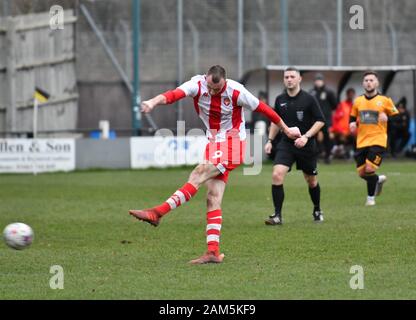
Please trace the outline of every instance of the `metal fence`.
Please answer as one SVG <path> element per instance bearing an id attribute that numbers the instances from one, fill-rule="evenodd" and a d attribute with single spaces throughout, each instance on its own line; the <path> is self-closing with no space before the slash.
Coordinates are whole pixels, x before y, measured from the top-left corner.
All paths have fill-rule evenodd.
<path id="1" fill-rule="evenodd" d="M 141 98 L 146 99 L 159 92 L 173 87 L 197 73 L 204 73 L 211 64 L 225 65 L 230 78 L 238 79 L 245 71 L 269 64 L 278 65 L 286 64 L 301 65 L 335 65 L 341 61 L 343 65 L 360 66 L 383 65 L 410 65 L 416 63 L 415 55 L 416 43 L 414 35 L 416 24 L 413 15 L 416 10 L 416 2 L 412 0 L 362 0 L 357 3 L 364 9 L 364 30 L 353 30 L 349 25 L 351 15 L 349 10 L 358 1 L 348 0 L 202 0 L 141 0 L 140 64 Z M 72 7 L 79 13 L 75 36 L 76 52 L 76 75 L 80 95 L 77 127 L 81 129 L 96 127 L 100 119 L 110 120 L 112 128 L 131 128 L 131 108 L 129 91 L 85 17 L 79 9 L 79 5 L 85 6 L 129 80 L 132 81 L 132 1 L 101 0 L 97 1 L 53 1 L 67 8 Z M 199 127 L 200 123 L 193 113 L 190 103 L 184 102 L 182 115 L 175 106 L 153 112 L 153 118 L 158 127 L 175 127 L 176 119 L 182 116 L 187 122 L 187 127 Z M 52 1 L 23 1 L 15 0 L 11 9 L 19 13 L 42 11 L 47 11 Z M 145 129 L 150 128 L 149 122 L 145 120 L 143 124 Z M 406 85 L 405 79 L 397 86 Z M 338 15 L 339 4 L 342 15 Z"/>
<path id="2" fill-rule="evenodd" d="M 285 64 L 282 45 L 287 31 L 287 40 L 288 64 L 315 65 L 334 65 L 339 61 L 337 47 L 337 1 L 287 1 L 288 18 L 285 27 L 282 20 L 282 1 L 241 1 L 237 0 L 219 1 L 206 1 L 176 0 L 174 1 L 142 1 L 140 66 L 142 86 L 142 98 L 147 98 L 159 92 L 172 87 L 195 74 L 205 72 L 210 65 L 218 63 L 227 67 L 229 77 L 238 79 L 242 72 L 269 64 Z M 403 1 L 394 6 L 392 1 L 369 1 L 361 3 L 366 13 L 365 18 L 364 30 L 352 30 L 349 26 L 349 7 L 356 3 L 352 1 L 343 1 L 342 42 L 342 64 L 354 66 L 371 65 L 414 64 L 416 59 L 407 53 L 416 45 L 411 39 L 402 40 L 409 30 L 415 30 L 415 23 L 409 15 L 400 11 L 399 6 L 416 9 L 415 5 L 409 1 Z M 126 61 L 131 46 L 119 42 L 119 24 L 130 26 L 129 15 L 121 15 L 116 25 L 106 24 L 101 12 L 116 10 L 116 5 L 108 1 L 100 4 L 96 3 L 87 5 L 97 22 L 103 26 L 107 39 L 121 62 Z M 155 122 L 162 127 L 174 127 L 178 114 L 176 107 L 169 110 L 163 109 L 155 111 L 153 115 Z M 194 115 L 190 103 L 184 103 L 184 116 L 188 127 L 200 126 Z M 243 22 L 239 23 L 239 8 L 243 5 Z M 96 50 L 87 46 L 85 50 Z"/>

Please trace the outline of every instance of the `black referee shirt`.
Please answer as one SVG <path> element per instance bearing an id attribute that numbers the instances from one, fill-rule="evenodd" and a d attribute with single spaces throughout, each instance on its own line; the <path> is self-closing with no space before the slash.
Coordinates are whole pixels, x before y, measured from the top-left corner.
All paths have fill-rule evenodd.
<path id="1" fill-rule="evenodd" d="M 302 135 L 306 133 L 313 125 L 317 121 L 326 122 L 322 111 L 315 97 L 303 90 L 299 90 L 301 91 L 294 97 L 289 96 L 286 91 L 276 97 L 274 108 L 277 113 L 281 117 L 288 127 L 298 127 L 300 130 Z M 311 147 L 315 144 L 314 137 L 313 139 L 309 139 L 304 148 Z M 295 141 L 290 139 L 285 135 L 283 135 L 282 142 L 289 142 L 293 145 Z"/>

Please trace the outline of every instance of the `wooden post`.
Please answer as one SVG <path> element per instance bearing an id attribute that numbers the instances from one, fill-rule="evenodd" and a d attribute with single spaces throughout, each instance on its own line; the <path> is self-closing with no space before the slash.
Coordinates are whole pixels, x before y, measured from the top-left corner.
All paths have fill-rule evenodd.
<path id="1" fill-rule="evenodd" d="M 7 32 L 6 36 L 7 42 L 6 48 L 7 60 L 7 82 L 8 88 L 6 92 L 7 97 L 6 102 L 6 130 L 9 134 L 16 131 L 16 69 L 16 44 L 17 40 L 16 29 L 16 23 L 14 17 L 7 17 Z"/>

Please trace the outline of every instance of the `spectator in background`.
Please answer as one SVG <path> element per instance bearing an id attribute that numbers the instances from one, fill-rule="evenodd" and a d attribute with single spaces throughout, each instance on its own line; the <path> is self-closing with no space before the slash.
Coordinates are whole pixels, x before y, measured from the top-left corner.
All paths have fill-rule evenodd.
<path id="1" fill-rule="evenodd" d="M 267 100 L 267 94 L 268 96 L 267 92 L 263 91 L 259 91 L 258 95 L 258 99 L 262 101 L 267 104 L 268 103 Z M 267 119 L 266 117 L 265 119 Z"/>
<path id="2" fill-rule="evenodd" d="M 254 113 L 252 113 L 253 121 L 253 128 L 255 128 L 255 125 L 257 121 L 264 121 L 266 124 L 266 128 L 268 128 L 270 128 L 271 123 L 269 119 L 260 114 Z M 260 90 L 262 91 L 259 91 L 257 96 L 259 100 L 260 101 L 265 102 L 263 103 L 268 104 L 268 93 L 265 91 Z M 273 160 L 277 148 L 273 148 L 270 154 L 266 154 L 266 155 L 269 160 Z M 281 136 L 280 132 L 279 132 L 276 138 L 273 142 L 272 141 L 274 147 L 280 140 Z M 268 133 L 268 129 L 267 130 L 266 135 L 266 137 Z"/>
<path id="3" fill-rule="evenodd" d="M 353 103 L 356 93 L 353 88 L 349 88 L 346 92 L 346 99 L 339 103 L 332 117 L 332 126 L 329 131 L 334 135 L 334 146 L 332 150 L 333 157 L 342 157 L 340 158 L 348 157 L 349 153 L 347 152 L 346 147 L 351 141 L 351 137 L 349 127 L 349 117 Z"/>
<path id="4" fill-rule="evenodd" d="M 329 164 L 331 158 L 332 142 L 329 133 L 329 129 L 332 124 L 332 113 L 336 108 L 337 104 L 337 100 L 333 91 L 325 87 L 324 76 L 320 73 L 316 73 L 314 81 L 314 87 L 310 92 L 318 101 L 324 115 L 325 119 L 325 125 L 321 130 L 323 138 L 320 140 L 318 135 L 318 141 L 321 140 L 320 146 L 320 150 L 324 149 L 324 159 L 325 163 Z"/>
<path id="5" fill-rule="evenodd" d="M 406 97 L 402 97 L 396 105 L 399 112 L 399 115 L 389 118 L 389 137 L 390 151 L 392 156 L 395 157 L 400 153 L 401 153 L 409 141 L 410 137 L 410 129 L 409 131 L 410 123 L 410 115 L 407 109 L 407 101 Z"/>
<path id="6" fill-rule="evenodd" d="M 248 110 L 244 110 L 244 115 L 246 119 L 246 128 L 250 130 L 251 133 L 254 133 L 255 125 L 257 121 L 265 121 L 267 128 L 270 124 L 270 122 L 268 118 L 262 115 L 259 115 L 255 113 L 249 112 Z M 257 96 L 258 100 L 267 104 L 267 92 L 263 91 L 259 91 Z"/>

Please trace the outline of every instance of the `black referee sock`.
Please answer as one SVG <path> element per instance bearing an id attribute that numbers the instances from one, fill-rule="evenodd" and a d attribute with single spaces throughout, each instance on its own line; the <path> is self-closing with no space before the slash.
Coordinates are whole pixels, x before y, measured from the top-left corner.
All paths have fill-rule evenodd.
<path id="1" fill-rule="evenodd" d="M 320 187 L 319 183 L 313 188 L 309 187 L 309 191 L 310 197 L 313 203 L 314 207 L 314 211 L 320 211 Z"/>
<path id="2" fill-rule="evenodd" d="M 272 193 L 273 201 L 275 209 L 275 214 L 281 216 L 281 212 L 282 206 L 284 199 L 284 190 L 283 185 L 272 185 Z"/>
<path id="3" fill-rule="evenodd" d="M 367 174 L 361 178 L 367 181 L 367 188 L 368 196 L 373 196 L 375 195 L 375 191 L 378 180 L 378 175 L 376 174 Z"/>

